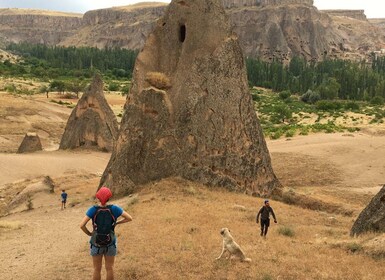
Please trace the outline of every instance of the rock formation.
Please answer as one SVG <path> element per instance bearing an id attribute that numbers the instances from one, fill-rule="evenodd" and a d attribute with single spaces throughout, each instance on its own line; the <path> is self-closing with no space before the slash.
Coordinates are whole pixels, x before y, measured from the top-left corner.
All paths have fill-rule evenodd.
<path id="1" fill-rule="evenodd" d="M 366 208 L 362 211 L 353 225 L 351 231 L 352 236 L 361 234 L 367 232 L 385 232 L 385 184 L 377 195 L 376 194 Z"/>
<path id="2" fill-rule="evenodd" d="M 133 192 L 138 185 L 172 176 L 178 176 L 213 186 L 220 186 L 233 190 L 264 196 L 279 190 L 280 184 L 272 170 L 269 153 L 254 108 L 249 92 L 243 55 L 236 36 L 231 31 L 231 26 L 219 0 L 194 1 L 190 0 L 173 0 L 167 10 L 164 17 L 159 20 L 154 31 L 149 37 L 136 62 L 132 88 L 127 100 L 117 143 L 100 184 L 109 186 L 117 194 L 125 194 Z"/>
<path id="3" fill-rule="evenodd" d="M 356 19 L 366 21 L 367 19 L 366 14 L 365 16 L 364 10 L 321 10 L 321 12 L 326 13 L 329 15 L 334 16 L 342 16 Z"/>
<path id="4" fill-rule="evenodd" d="M 5 41 L 12 42 L 26 42 L 36 44 L 40 44 L 55 45 L 60 43 L 65 38 L 75 34 L 82 24 L 82 14 L 64 13 L 47 11 L 24 9 L 0 9 L 0 38 Z"/>
<path id="5" fill-rule="evenodd" d="M 285 5 L 294 4 L 307 5 L 312 6 L 313 4 L 313 0 L 222 0 L 223 6 L 227 9 L 234 8 L 251 7 L 268 6 Z"/>
<path id="6" fill-rule="evenodd" d="M 384 49 L 385 40 L 383 31 L 375 28 L 367 21 L 362 19 L 366 16 L 360 12 L 345 11 L 352 17 L 361 19 L 351 23 L 341 18 L 348 18 L 322 13 L 315 8 L 312 0 L 221 0 L 229 15 L 237 33 L 243 50 L 247 57 L 258 57 L 268 61 L 274 59 L 286 62 L 294 56 L 302 56 L 308 60 L 320 60 L 326 55 L 333 58 L 349 58 L 345 55 L 356 55 L 359 60 L 370 57 L 371 52 Z M 162 16 L 167 6 L 165 3 L 140 3 L 134 5 L 89 11 L 82 18 L 81 15 L 17 9 L 0 9 L 0 41 L 40 43 L 51 45 L 105 47 L 117 47 L 141 50 L 148 35 L 153 29 L 159 17 Z"/>
<path id="7" fill-rule="evenodd" d="M 35 133 L 27 133 L 24 138 L 21 144 L 18 149 L 17 153 L 29 153 L 42 150 L 42 147 L 41 142 L 39 136 Z"/>
<path id="8" fill-rule="evenodd" d="M 246 55 L 250 57 L 259 57 L 268 61 L 276 60 L 288 62 L 293 56 L 301 56 L 309 60 L 319 60 L 326 55 L 331 56 L 337 56 L 342 50 L 344 42 L 336 30 L 330 17 L 326 14 L 320 13 L 314 6 L 300 5 L 285 6 L 267 6 L 262 8 L 236 9 L 229 10 L 228 13 L 234 26 L 234 30 L 240 38 L 241 45 Z"/>
<path id="9" fill-rule="evenodd" d="M 104 151 L 111 151 L 117 136 L 118 130 L 118 123 L 116 117 L 107 102 L 103 92 L 103 82 L 100 76 L 96 74 L 88 90 L 83 95 L 69 117 L 65 130 L 60 143 L 60 149 L 74 149 L 79 147 L 90 148 L 97 148 Z"/>
<path id="10" fill-rule="evenodd" d="M 62 40 L 61 45 L 66 46 L 89 46 L 101 48 L 110 47 L 121 47 L 134 50 L 138 50 L 142 48 L 148 35 L 154 28 L 156 20 L 164 14 L 167 3 L 151 3 L 140 3 L 133 5 L 88 11 L 83 15 L 83 26 L 79 29 L 77 33 Z"/>

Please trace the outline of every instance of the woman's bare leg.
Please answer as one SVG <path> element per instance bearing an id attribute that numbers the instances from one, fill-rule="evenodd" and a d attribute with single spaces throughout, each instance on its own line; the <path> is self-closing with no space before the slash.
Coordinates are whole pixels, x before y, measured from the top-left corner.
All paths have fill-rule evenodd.
<path id="1" fill-rule="evenodd" d="M 105 254 L 105 266 L 107 274 L 107 280 L 114 280 L 114 274 L 113 269 L 115 256 L 106 256 Z"/>
<path id="2" fill-rule="evenodd" d="M 93 280 L 101 280 L 101 271 L 102 265 L 103 255 L 98 255 L 96 256 L 92 256 L 93 262 L 93 269 L 94 267 L 93 276 Z"/>

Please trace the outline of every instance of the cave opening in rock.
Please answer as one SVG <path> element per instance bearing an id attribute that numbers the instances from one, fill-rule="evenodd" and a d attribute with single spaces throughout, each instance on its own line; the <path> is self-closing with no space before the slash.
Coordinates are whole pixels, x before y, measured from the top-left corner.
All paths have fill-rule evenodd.
<path id="1" fill-rule="evenodd" d="M 185 25 L 181 25 L 180 28 L 179 32 L 179 36 L 180 42 L 184 43 L 183 42 L 185 41 L 186 37 L 186 27 Z"/>

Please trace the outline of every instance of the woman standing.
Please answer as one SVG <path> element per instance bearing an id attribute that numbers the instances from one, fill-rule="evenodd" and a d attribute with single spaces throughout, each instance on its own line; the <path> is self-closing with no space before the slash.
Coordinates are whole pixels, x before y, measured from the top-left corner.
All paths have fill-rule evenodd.
<path id="1" fill-rule="evenodd" d="M 80 227 L 84 233 L 91 237 L 90 243 L 91 247 L 90 253 L 92 257 L 94 270 L 93 275 L 93 280 L 100 280 L 101 278 L 102 261 L 104 256 L 107 275 L 107 280 L 113 280 L 114 278 L 113 268 L 115 257 L 117 253 L 117 240 L 114 232 L 115 226 L 132 221 L 132 217 L 120 207 L 116 205 L 107 205 L 108 200 L 113 196 L 111 190 L 106 187 L 102 187 L 96 194 L 96 198 L 100 201 L 99 205 L 90 207 L 87 212 L 80 225 Z M 92 219 L 93 231 L 89 231 L 86 225 Z M 118 221 L 119 216 L 123 218 Z"/>

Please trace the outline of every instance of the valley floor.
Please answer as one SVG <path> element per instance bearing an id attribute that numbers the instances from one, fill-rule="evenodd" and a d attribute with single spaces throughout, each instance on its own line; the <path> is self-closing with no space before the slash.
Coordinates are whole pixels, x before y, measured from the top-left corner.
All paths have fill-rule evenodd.
<path id="1" fill-rule="evenodd" d="M 368 234 L 359 238 L 350 238 L 349 232 L 355 218 L 385 182 L 383 159 L 385 155 L 385 136 L 356 132 L 357 133 L 316 134 L 285 139 L 267 141 L 272 158 L 273 168 L 286 189 L 316 199 L 322 203 L 338 205 L 349 211 L 350 215 L 339 214 L 332 211 L 314 211 L 276 201 L 271 202 L 278 219 L 278 224 L 272 224 L 267 239 L 261 238 L 254 217 L 264 199 L 207 187 L 177 178 L 172 178 L 144 186 L 137 194 L 112 201 L 122 207 L 134 217 L 133 222 L 117 226 L 119 252 L 116 261 L 116 279 L 338 279 L 382 279 L 385 274 L 384 258 L 385 254 L 385 235 Z M 109 154 L 96 152 L 78 151 L 74 152 L 56 151 L 51 145 L 51 149 L 34 154 L 18 155 L 9 150 L 0 154 L 0 215 L 8 207 L 8 214 L 0 218 L 0 246 L 4 252 L 0 258 L 1 279 L 91 279 L 92 265 L 89 249 L 88 238 L 78 227 L 88 207 L 94 204 L 93 198 L 102 172 L 109 159 Z M 226 226 L 251 260 L 250 264 L 233 260 L 214 260 L 220 254 L 222 241 L 219 230 Z M 30 188 L 30 203 L 26 200 L 14 206 L 11 202 L 24 191 L 26 186 L 38 186 L 45 175 L 51 177 L 55 184 L 53 193 L 46 191 L 35 192 Z M 60 190 L 65 188 L 69 195 L 67 210 L 60 210 Z M 35 101 L 44 103 L 44 110 L 33 116 L 52 114 L 52 109 L 63 110 L 45 101 Z M 55 133 L 47 133 L 46 143 L 57 143 L 56 133 L 61 131 L 51 128 Z M 3 145 L 3 150 L 14 149 L 15 145 L 0 141 Z M 65 123 L 65 118 L 71 111 L 66 109 L 59 122 Z M 7 114 L 3 117 L 11 127 L 14 123 Z M 8 138 L 13 139 L 2 121 L 1 128 L 8 132 Z M 23 126 L 27 126 L 20 115 L 17 121 Z M 0 112 L 7 112 L 6 108 L 0 106 Z"/>

